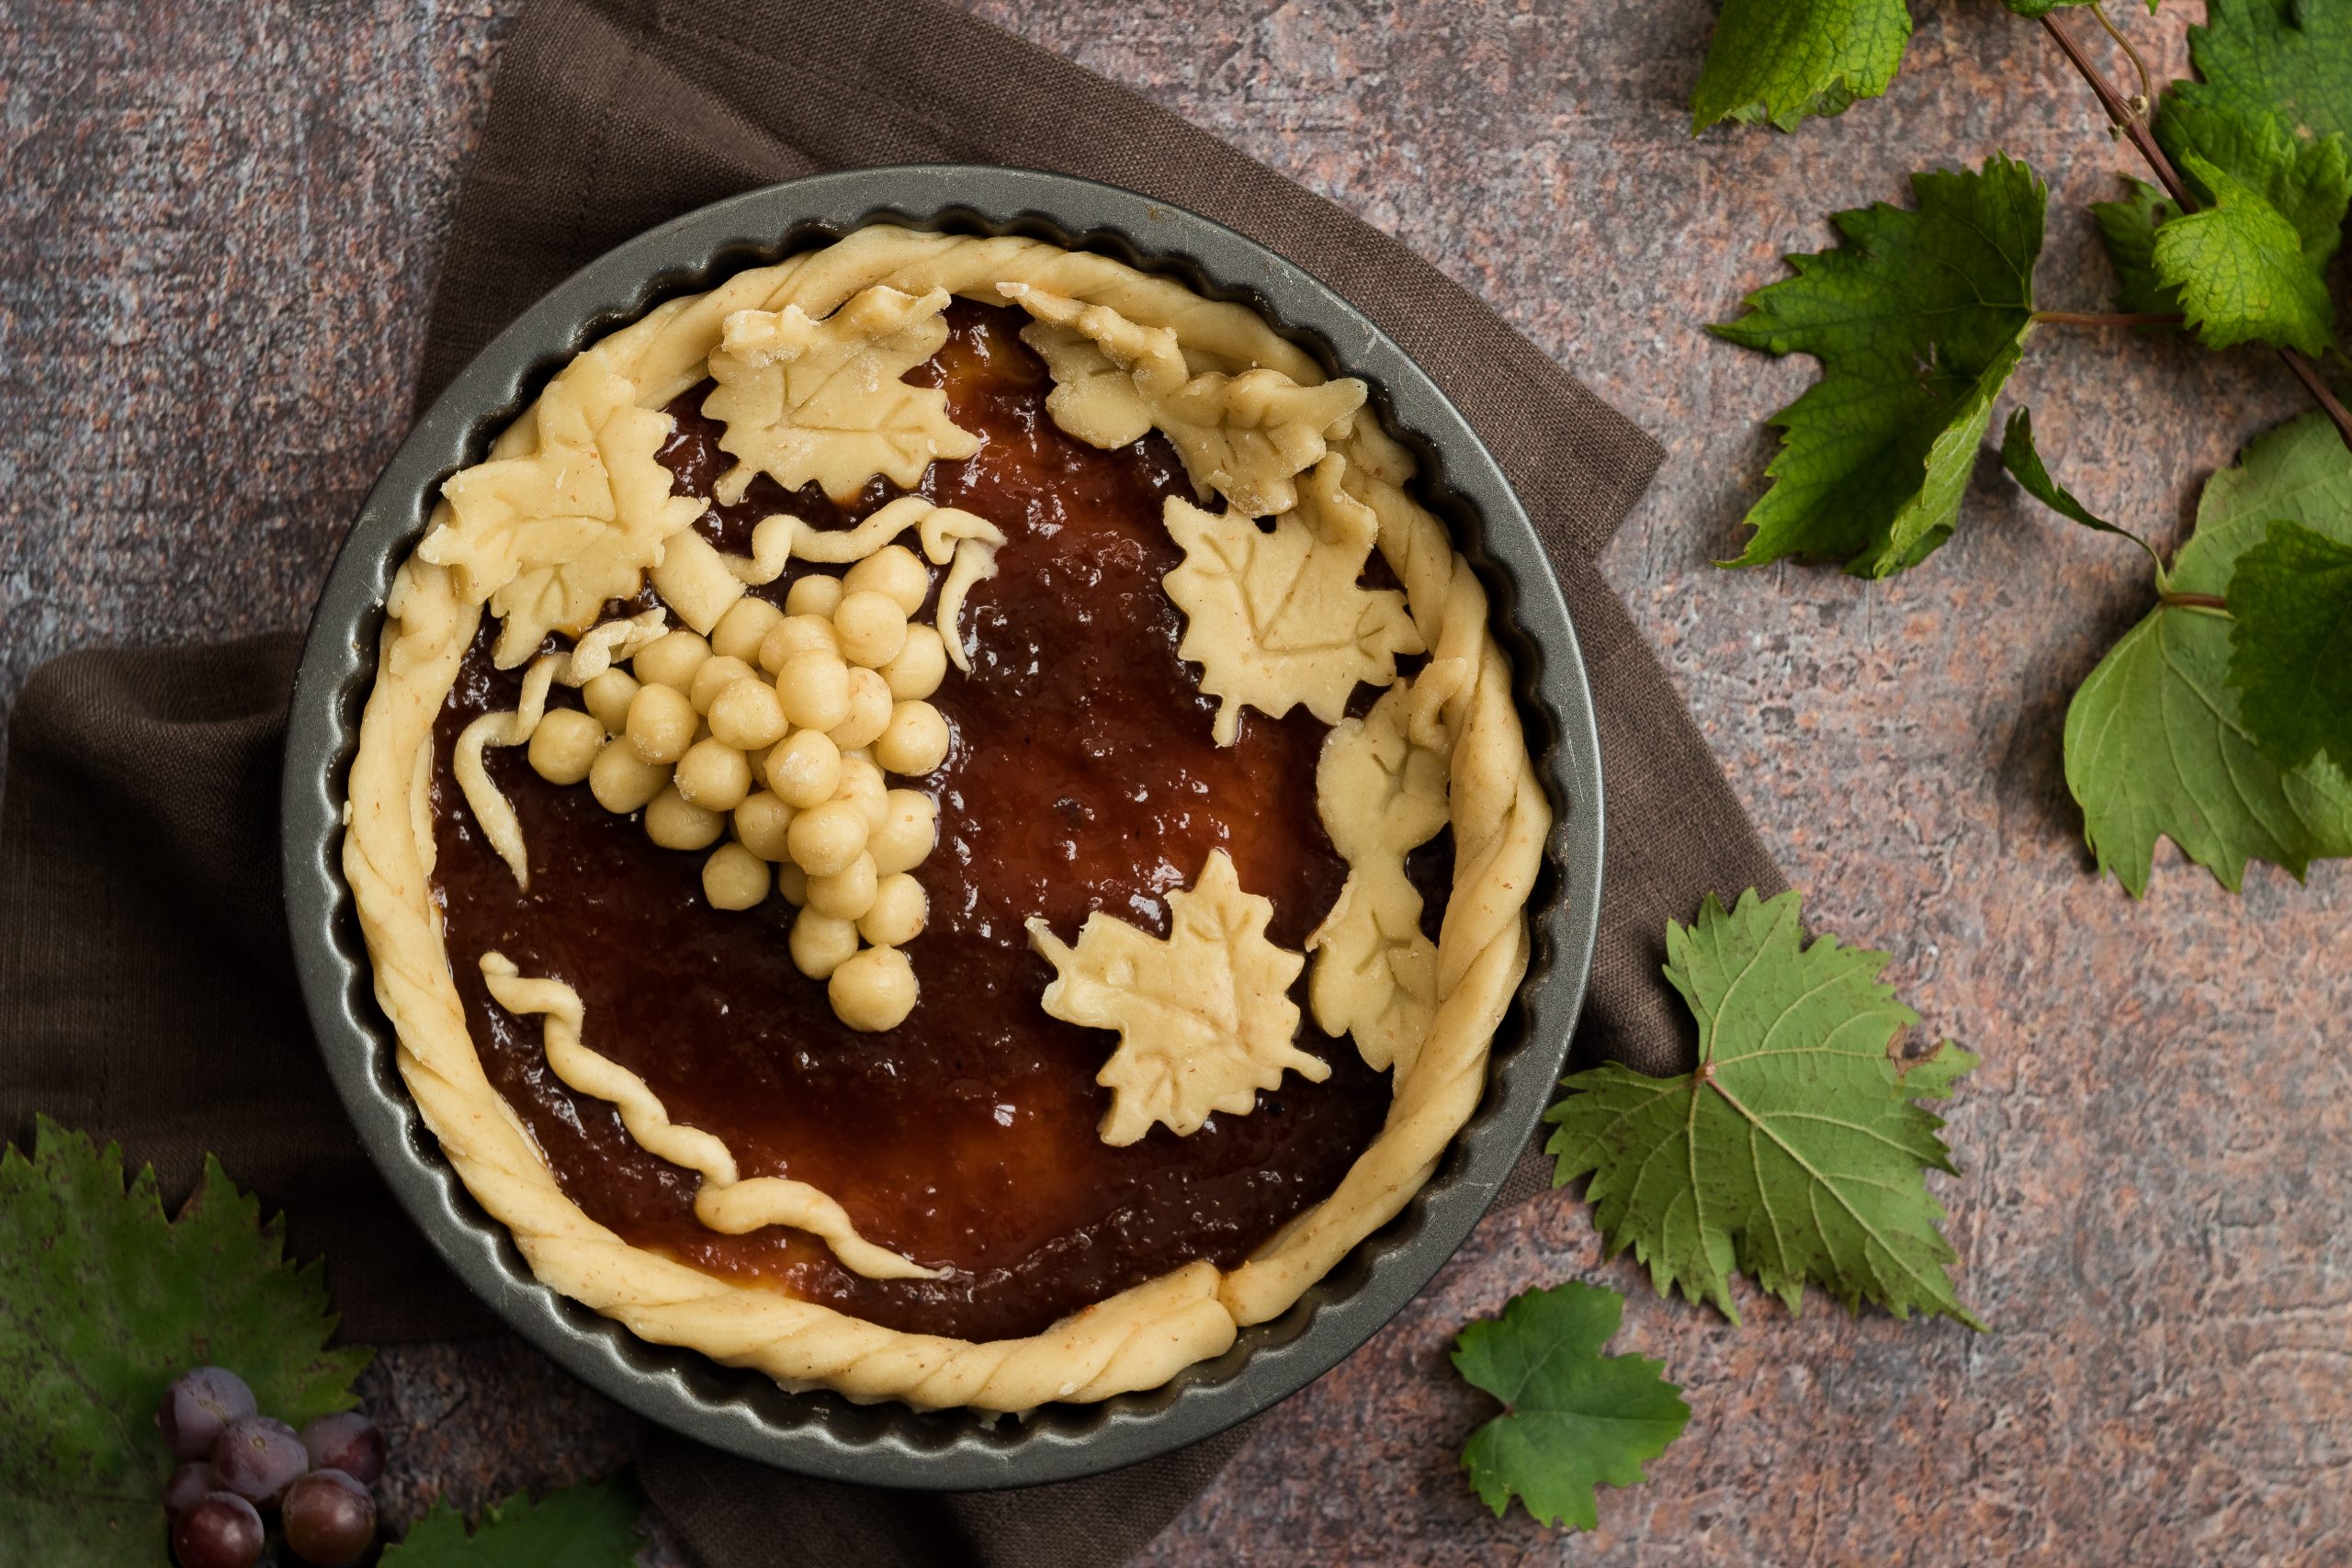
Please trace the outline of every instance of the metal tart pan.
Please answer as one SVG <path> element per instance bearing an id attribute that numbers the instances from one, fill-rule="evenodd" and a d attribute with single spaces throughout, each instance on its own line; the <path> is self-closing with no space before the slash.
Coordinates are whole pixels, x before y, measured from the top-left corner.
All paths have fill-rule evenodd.
<path id="1" fill-rule="evenodd" d="M 1067 1480 L 1138 1462 L 1193 1443 L 1262 1412 L 1329 1370 L 1367 1340 L 1431 1280 L 1485 1213 L 1551 1100 L 1586 989 L 1601 894 L 1602 779 L 1591 699 L 1574 627 L 1534 529 L 1498 466 L 1459 411 L 1398 346 L 1332 289 L 1269 250 L 1209 220 L 1122 189 L 1057 175 L 974 165 L 925 165 L 840 172 L 781 184 L 709 205 L 616 248 L 555 288 L 492 342 L 419 421 L 362 505 L 315 611 L 293 694 L 282 782 L 285 895 L 300 980 L 321 1049 L 362 1144 L 446 1263 L 508 1325 L 594 1389 L 673 1430 L 785 1470 L 836 1481 L 936 1491 L 1001 1488 Z M 393 571 L 419 540 L 442 480 L 471 462 L 574 354 L 660 303 L 879 220 L 948 231 L 1036 236 L 1178 278 L 1206 297 L 1248 302 L 1327 367 L 1370 382 L 1373 411 L 1422 462 L 1422 498 L 1446 523 L 1490 591 L 1496 632 L 1514 659 L 1518 702 L 1558 819 L 1533 901 L 1533 962 L 1495 1039 L 1488 1089 L 1424 1191 L 1277 1320 L 1244 1330 L 1232 1350 L 1154 1389 L 1085 1405 L 1050 1405 L 1022 1418 L 853 1403 L 827 1391 L 792 1392 L 688 1350 L 651 1344 L 537 1282 L 507 1234 L 466 1191 L 405 1091 L 340 862 L 342 809 Z"/>

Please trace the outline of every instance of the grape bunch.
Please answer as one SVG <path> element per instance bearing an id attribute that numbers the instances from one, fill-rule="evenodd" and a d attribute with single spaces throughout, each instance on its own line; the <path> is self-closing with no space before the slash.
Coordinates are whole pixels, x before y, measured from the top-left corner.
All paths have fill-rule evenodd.
<path id="1" fill-rule="evenodd" d="M 315 1568 L 346 1568 L 366 1557 L 376 1540 L 377 1507 L 368 1488 L 384 1469 L 385 1449 L 381 1434 L 364 1414 L 345 1412 L 320 1417 L 298 1433 L 285 1423 L 259 1414 L 251 1388 L 234 1373 L 218 1367 L 199 1367 L 184 1373 L 168 1387 L 156 1414 L 157 1427 L 180 1464 L 166 1483 L 164 1497 L 173 1552 L 181 1568 L 253 1568 L 270 1543 L 266 1515 L 275 1513 L 287 1551 Z"/>

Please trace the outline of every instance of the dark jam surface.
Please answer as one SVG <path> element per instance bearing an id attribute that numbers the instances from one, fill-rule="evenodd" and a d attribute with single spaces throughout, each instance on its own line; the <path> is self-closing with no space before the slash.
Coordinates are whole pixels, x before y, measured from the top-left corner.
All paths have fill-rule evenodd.
<path id="1" fill-rule="evenodd" d="M 1066 437 L 1046 415 L 1045 367 L 1015 336 L 1022 316 L 957 300 L 944 348 L 907 379 L 944 388 L 954 421 L 984 441 L 971 459 L 933 464 L 921 493 L 990 519 L 1007 534 L 995 577 L 972 589 L 963 620 L 974 670 L 950 672 L 933 699 L 956 735 L 946 764 L 916 781 L 939 804 L 940 846 L 916 874 L 931 899 L 931 923 L 910 945 L 921 999 L 903 1026 L 870 1036 L 847 1030 L 786 955 L 792 907 L 776 895 L 747 913 L 714 911 L 700 896 L 701 854 L 663 851 L 580 787 L 542 782 L 515 750 L 491 750 L 490 771 L 518 813 L 533 871 L 526 895 L 486 846 L 447 770 L 456 733 L 477 713 L 514 705 L 517 676 L 492 669 L 488 626 L 469 654 L 441 720 L 435 781 L 440 897 L 453 965 L 490 1077 L 527 1123 L 571 1198 L 631 1243 L 905 1330 L 983 1338 L 1032 1335 L 1074 1310 L 1197 1258 L 1228 1267 L 1332 1189 L 1383 1122 L 1390 1091 L 1350 1044 L 1306 1027 L 1300 1044 L 1333 1069 L 1322 1085 L 1290 1075 L 1247 1116 L 1215 1115 L 1189 1138 L 1160 1128 L 1124 1149 L 1096 1136 L 1110 1094 L 1093 1082 L 1117 1036 L 1055 1021 L 1039 1004 L 1052 968 L 1029 950 L 1023 921 L 1042 914 L 1067 941 L 1096 908 L 1164 936 L 1166 893 L 1194 880 L 1213 847 L 1227 850 L 1246 890 L 1272 899 L 1272 940 L 1295 951 L 1334 900 L 1345 875 L 1315 813 L 1315 769 L 1325 728 L 1302 710 L 1279 722 L 1250 711 L 1233 747 L 1212 743 L 1213 704 L 1175 653 L 1184 625 L 1160 582 L 1182 558 L 1159 523 L 1164 497 L 1188 492 L 1180 464 L 1159 437 L 1105 453 Z M 574 986 L 585 1001 L 585 1044 L 643 1076 L 674 1119 L 720 1136 L 743 1171 L 809 1181 L 842 1202 L 865 1237 L 950 1274 L 940 1280 L 869 1281 L 842 1269 L 820 1243 L 783 1227 L 728 1237 L 701 1227 L 690 1208 L 699 1178 L 639 1149 L 608 1103 L 570 1091 L 547 1066 L 538 1019 L 516 1020 L 490 1002 L 477 963 L 487 950 Z M 782 509 L 823 525 L 845 525 L 896 493 L 878 480 L 848 509 L 759 479 L 741 505 L 708 512 L 698 527 L 729 548 L 747 551 L 752 523 Z M 681 493 L 706 494 L 729 462 L 698 410 L 705 386 L 673 405 L 678 431 L 662 452 Z"/>

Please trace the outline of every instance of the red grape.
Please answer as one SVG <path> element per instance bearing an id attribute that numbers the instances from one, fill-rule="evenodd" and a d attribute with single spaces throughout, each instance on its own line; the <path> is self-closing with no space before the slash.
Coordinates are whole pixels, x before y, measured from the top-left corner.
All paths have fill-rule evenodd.
<path id="1" fill-rule="evenodd" d="M 263 1508 L 275 1506 L 288 1486 L 310 1468 L 307 1453 L 295 1431 L 284 1422 L 265 1416 L 248 1416 L 224 1428 L 212 1452 L 211 1462 L 223 1488 Z"/>
<path id="2" fill-rule="evenodd" d="M 372 1483 L 383 1472 L 386 1445 L 379 1429 L 363 1413 L 345 1411 L 320 1417 L 302 1428 L 301 1439 L 313 1469 L 340 1471 L 363 1483 Z"/>
<path id="3" fill-rule="evenodd" d="M 249 1568 L 261 1557 L 266 1539 L 262 1518 L 250 1502 L 231 1493 L 217 1491 L 207 1495 L 179 1517 L 172 1531 L 172 1548 L 181 1568 Z"/>
<path id="4" fill-rule="evenodd" d="M 206 1495 L 220 1488 L 220 1482 L 209 1462 L 198 1461 L 185 1463 L 176 1468 L 166 1483 L 163 1500 L 168 1516 L 175 1521 Z"/>
<path id="5" fill-rule="evenodd" d="M 346 1568 L 365 1555 L 375 1538 L 377 1516 L 374 1501 L 363 1485 L 340 1470 L 321 1469 L 302 1476 L 286 1492 L 281 1517 L 288 1546 L 306 1562 L 326 1568 Z"/>
<path id="6" fill-rule="evenodd" d="M 222 1429 L 232 1422 L 255 1415 L 257 1406 L 249 1386 L 233 1372 L 216 1367 L 198 1367 L 184 1373 L 167 1388 L 156 1414 L 156 1424 L 176 1459 L 185 1461 L 204 1459 L 209 1454 Z"/>

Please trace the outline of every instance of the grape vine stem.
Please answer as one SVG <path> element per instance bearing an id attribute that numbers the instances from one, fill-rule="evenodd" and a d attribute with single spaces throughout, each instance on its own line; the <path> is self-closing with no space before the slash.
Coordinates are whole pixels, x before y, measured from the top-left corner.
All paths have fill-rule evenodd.
<path id="1" fill-rule="evenodd" d="M 2031 313 L 2031 320 L 2037 323 L 2101 327 L 2133 327 L 2154 325 L 2180 325 L 2184 319 L 2180 312 L 2133 312 L 2113 313 L 2038 310 Z"/>
<path id="2" fill-rule="evenodd" d="M 2092 63 L 2053 12 L 2041 17 L 2041 25 L 2098 96 L 2111 123 L 2128 138 L 2183 213 L 2197 210 L 2199 205 L 2148 129 L 2106 76 Z M 2277 353 L 2335 425 L 2346 446 L 2352 449 L 2352 413 L 2334 393 L 2311 360 L 2298 350 L 2282 346 Z"/>

